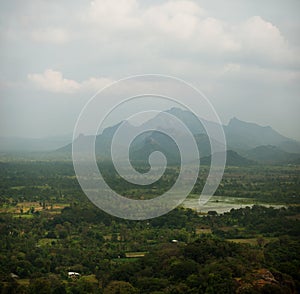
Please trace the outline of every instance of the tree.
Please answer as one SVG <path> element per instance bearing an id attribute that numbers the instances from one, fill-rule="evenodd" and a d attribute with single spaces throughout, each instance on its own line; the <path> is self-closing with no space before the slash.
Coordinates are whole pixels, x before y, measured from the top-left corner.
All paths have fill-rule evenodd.
<path id="1" fill-rule="evenodd" d="M 136 294 L 138 293 L 137 289 L 130 284 L 130 283 L 122 281 L 112 281 L 104 290 L 103 294 Z"/>
<path id="2" fill-rule="evenodd" d="M 51 293 L 51 282 L 49 279 L 45 278 L 35 278 L 37 279 L 32 279 L 30 282 L 29 289 L 29 293 L 32 294 L 46 294 Z"/>

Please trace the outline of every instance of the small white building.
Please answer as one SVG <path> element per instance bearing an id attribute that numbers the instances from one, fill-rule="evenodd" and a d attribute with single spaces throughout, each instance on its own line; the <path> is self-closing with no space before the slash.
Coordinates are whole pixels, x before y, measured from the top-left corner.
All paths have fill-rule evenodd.
<path id="1" fill-rule="evenodd" d="M 68 277 L 71 278 L 79 278 L 80 276 L 80 274 L 76 272 L 70 272 L 72 271 L 68 272 Z"/>
<path id="2" fill-rule="evenodd" d="M 19 279 L 19 276 L 13 273 L 10 273 L 10 277 L 14 279 Z"/>

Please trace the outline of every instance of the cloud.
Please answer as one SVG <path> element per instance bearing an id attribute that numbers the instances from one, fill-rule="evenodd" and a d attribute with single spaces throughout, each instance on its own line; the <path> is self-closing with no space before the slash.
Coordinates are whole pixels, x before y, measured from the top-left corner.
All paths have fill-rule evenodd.
<path id="1" fill-rule="evenodd" d="M 170 36 L 177 39 L 187 40 L 195 36 L 198 23 L 200 18 L 204 12 L 198 5 L 191 1 L 169 1 L 159 5 L 155 5 L 144 10 L 139 12 L 143 21 L 144 26 L 148 28 L 148 32 L 151 28 L 152 33 L 161 34 L 165 36 Z"/>
<path id="2" fill-rule="evenodd" d="M 82 14 L 82 18 L 83 22 L 92 24 L 98 24 L 104 29 L 108 30 L 113 29 L 122 29 L 122 30 L 130 28 L 130 29 L 135 28 L 139 23 L 139 11 L 138 2 L 135 0 L 94 0 L 96 1 L 91 1 L 89 6 L 86 11 Z"/>
<path id="3" fill-rule="evenodd" d="M 18 39 L 18 32 L 25 40 L 29 39 L 37 43 L 47 43 L 51 46 L 65 44 L 75 41 L 72 45 L 77 44 L 96 47 L 91 57 L 99 59 L 110 60 L 122 58 L 140 60 L 147 54 L 156 58 L 158 64 L 162 64 L 167 59 L 173 58 L 176 62 L 186 59 L 193 59 L 193 62 L 204 62 L 219 61 L 229 63 L 245 63 L 270 67 L 300 66 L 299 49 L 292 46 L 285 38 L 278 26 L 261 16 L 254 16 L 247 19 L 222 18 L 203 8 L 198 1 L 186 0 L 158 1 L 145 3 L 135 0 L 96 0 L 88 2 L 77 2 L 71 7 L 53 2 L 49 3 L 37 1 L 38 9 L 44 12 L 40 15 L 33 1 L 26 12 L 14 15 L 13 21 L 7 21 L 0 32 L 4 37 Z M 143 68 L 153 66 L 153 61 L 147 62 L 145 57 Z M 75 48 L 72 52 L 79 52 Z M 205 1 L 200 3 L 205 6 Z"/>
<path id="4" fill-rule="evenodd" d="M 36 29 L 31 32 L 31 37 L 34 41 L 38 42 L 42 42 L 58 44 L 67 43 L 71 38 L 70 39 L 70 35 L 65 29 L 59 28 L 54 28 L 50 27 L 48 28 L 40 29 Z"/>
<path id="5" fill-rule="evenodd" d="M 79 90 L 80 88 L 80 84 L 73 80 L 63 78 L 63 76 L 61 72 L 55 71 L 51 69 L 47 69 L 41 74 L 30 74 L 28 75 L 28 79 L 41 89 L 51 92 L 58 93 L 73 93 Z"/>
<path id="6" fill-rule="evenodd" d="M 114 80 L 110 78 L 103 77 L 99 78 L 92 77 L 87 80 L 83 81 L 80 85 L 80 89 L 84 91 L 85 90 L 90 91 L 88 90 L 97 91 L 109 85 L 114 82 Z"/>
<path id="7" fill-rule="evenodd" d="M 30 82 L 31 82 L 37 87 L 42 90 L 54 93 L 58 93 L 71 94 L 75 93 L 79 91 L 91 90 L 96 91 L 108 85 L 114 81 L 108 78 L 95 78 L 93 77 L 80 83 L 74 80 L 64 78 L 62 73 L 58 71 L 55 71 L 51 69 L 48 69 L 43 72 L 45 73 L 37 74 L 28 74 L 28 78 Z"/>
<path id="8" fill-rule="evenodd" d="M 151 73 L 162 73 L 179 77 L 194 84 L 207 94 L 226 119 L 243 112 L 246 118 L 255 120 L 258 116 L 256 109 L 258 100 L 264 102 L 259 107 L 261 113 L 266 112 L 265 120 L 269 119 L 271 105 L 286 105 L 293 110 L 293 115 L 285 115 L 280 122 L 293 126 L 295 133 L 299 137 L 296 126 L 299 125 L 298 105 L 300 78 L 300 54 L 298 36 L 300 21 L 294 1 L 282 1 L 272 5 L 255 0 L 249 6 L 247 0 L 225 2 L 206 0 L 170 0 L 146 1 L 130 0 L 48 1 L 34 0 L 22 1 L 4 1 L 0 11 L 1 75 L 0 86 L 3 98 L 11 102 L 11 109 L 15 109 L 15 122 L 24 106 L 19 104 L 20 97 L 27 99 L 30 107 L 40 104 L 39 114 L 46 118 L 50 103 L 55 113 L 61 106 L 61 112 L 66 111 L 58 129 L 59 133 L 73 109 L 74 114 L 82 102 L 94 92 L 118 78 L 136 74 Z M 67 103 L 65 109 L 60 103 L 64 96 L 73 100 L 72 106 Z M 276 113 L 272 122 L 277 123 L 280 114 Z M 6 116 L 7 110 L 3 106 L 2 116 Z M 30 120 L 32 115 L 29 111 L 26 119 Z M 40 99 L 41 92 L 36 89 L 42 90 L 44 99 Z M 290 101 L 280 104 L 283 99 Z M 73 98 L 78 93 L 78 100 Z"/>
<path id="9" fill-rule="evenodd" d="M 83 12 L 81 20 L 84 26 L 90 27 L 89 34 L 92 33 L 89 37 L 95 40 L 104 40 L 105 36 L 117 43 L 118 39 L 123 39 L 124 35 L 136 46 L 143 44 L 146 46 L 156 47 L 161 45 L 168 48 L 176 51 L 182 43 L 184 51 L 208 50 L 218 51 L 223 50 L 236 51 L 240 45 L 236 42 L 224 23 L 217 19 L 209 16 L 206 11 L 195 2 L 185 0 L 167 1 L 152 5 L 142 7 L 138 1 L 134 0 L 93 0 L 87 10 Z"/>
<path id="10" fill-rule="evenodd" d="M 229 63 L 224 66 L 222 74 L 231 73 L 236 73 L 240 72 L 241 67 L 240 64 L 233 63 Z"/>
<path id="11" fill-rule="evenodd" d="M 254 60 L 261 62 L 278 65 L 288 64 L 289 65 L 295 64 L 300 66 L 299 51 L 291 47 L 280 31 L 275 25 L 259 16 L 255 16 L 248 19 L 241 24 L 241 26 L 235 29 L 237 37 L 238 37 L 242 45 L 242 49 L 243 57 L 250 57 Z"/>
<path id="12" fill-rule="evenodd" d="M 233 63 L 247 62 L 267 66 L 282 66 L 294 64 L 300 65 L 299 54 L 299 48 L 292 48 L 279 29 L 275 25 L 259 16 L 255 16 L 238 22 L 227 22 L 212 16 L 195 1 L 182 0 L 166 1 L 160 2 L 146 6 L 135 0 L 94 0 L 82 14 L 83 27 L 88 28 L 89 37 L 96 43 L 98 39 L 100 43 L 108 40 L 115 46 L 121 46 L 120 50 L 126 51 L 126 46 L 129 46 L 129 51 L 134 47 L 146 51 L 149 47 L 162 58 L 172 55 L 182 58 L 203 54 L 215 59 L 225 59 Z"/>

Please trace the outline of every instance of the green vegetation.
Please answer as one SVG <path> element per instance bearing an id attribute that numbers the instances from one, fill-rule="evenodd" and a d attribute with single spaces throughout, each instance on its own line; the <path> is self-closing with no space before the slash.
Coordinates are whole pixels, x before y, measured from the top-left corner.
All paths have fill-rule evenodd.
<path id="1" fill-rule="evenodd" d="M 218 191 L 216 195 L 229 195 L 238 198 L 245 197 L 253 201 L 268 202 L 274 204 L 285 204 L 279 209 L 257 205 L 231 210 L 222 214 L 212 211 L 206 214 L 200 214 L 190 209 L 178 208 L 161 217 L 145 221 L 131 221 L 115 218 L 94 207 L 83 194 L 76 180 L 71 162 L 9 162 L 0 164 L 0 293 L 266 293 L 295 293 L 300 291 L 300 247 L 299 166 L 270 166 L 228 167 Z M 176 167 L 171 167 L 156 187 L 147 187 L 142 191 L 124 184 L 123 191 L 131 197 L 137 197 L 141 193 L 152 196 L 176 177 Z M 193 192 L 198 192 L 208 170 L 204 169 L 200 174 L 198 183 Z M 107 167 L 106 171 L 112 183 L 116 182 L 114 171 Z M 79 276 L 69 277 L 67 272 L 77 272 Z"/>

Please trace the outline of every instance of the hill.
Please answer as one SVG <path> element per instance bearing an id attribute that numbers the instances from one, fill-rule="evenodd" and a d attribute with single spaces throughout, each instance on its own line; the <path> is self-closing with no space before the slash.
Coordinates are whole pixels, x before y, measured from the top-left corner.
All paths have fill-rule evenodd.
<path id="1" fill-rule="evenodd" d="M 236 152 L 232 150 L 228 150 L 226 156 L 226 165 L 229 166 L 247 166 L 256 164 L 256 162 L 252 160 L 244 158 Z M 201 158 L 200 163 L 201 164 L 206 165 L 210 165 L 211 160 L 211 156 L 212 155 Z M 217 155 L 218 157 L 218 154 Z"/>
<path id="2" fill-rule="evenodd" d="M 227 144 L 227 149 L 232 151 L 228 153 L 229 164 L 250 164 L 244 159 L 265 163 L 296 163 L 300 156 L 300 143 L 294 140 L 281 135 L 270 126 L 261 126 L 255 123 L 245 122 L 236 118 L 232 118 L 227 126 L 223 126 Z M 154 129 L 162 128 L 168 132 L 178 135 L 184 142 L 186 134 L 181 134 L 165 116 L 159 114 L 155 117 L 150 119 L 139 126 L 132 125 L 128 122 L 125 122 L 125 133 L 118 141 L 118 147 L 121 154 L 125 149 L 126 143 L 126 137 L 138 130 L 149 129 L 153 130 L 144 133 L 135 138 L 132 143 L 130 149 L 130 158 L 134 161 L 147 161 L 150 154 L 154 151 L 162 151 L 171 163 L 179 162 L 178 148 L 171 138 Z M 211 152 L 210 146 L 210 142 L 203 125 L 200 120 L 191 112 L 177 108 L 172 108 L 166 111 L 166 112 L 179 118 L 189 129 L 194 136 L 198 147 L 201 158 L 210 156 Z M 111 142 L 116 131 L 122 122 L 104 129 L 102 133 L 97 135 L 95 148 L 96 156 L 102 159 L 110 159 Z M 71 158 L 72 143 L 70 143 L 54 151 L 51 155 L 65 158 Z M 75 140 L 80 140 L 83 144 L 90 144 L 95 137 L 82 135 Z M 201 121 L 212 128 L 216 127 L 216 123 L 204 120 Z M 221 143 L 213 138 L 217 146 Z M 237 155 L 244 157 L 242 160 Z M 235 150 L 235 153 L 230 153 Z"/>
<path id="3" fill-rule="evenodd" d="M 249 150 L 243 153 L 244 156 L 248 159 L 260 162 L 269 164 L 272 163 L 291 163 L 299 161 L 300 156 L 298 155 L 300 154 L 286 152 L 275 146 L 271 145 L 265 145 L 263 146 L 259 146 Z"/>
<path id="4" fill-rule="evenodd" d="M 257 124 L 242 121 L 236 118 L 230 120 L 228 125 L 224 127 L 226 137 L 228 146 L 229 146 L 235 150 L 245 150 L 254 148 L 263 145 L 272 145 L 277 146 L 281 144 L 284 148 L 284 141 L 286 145 L 293 140 L 290 139 L 280 134 L 269 126 L 261 126 Z"/>

